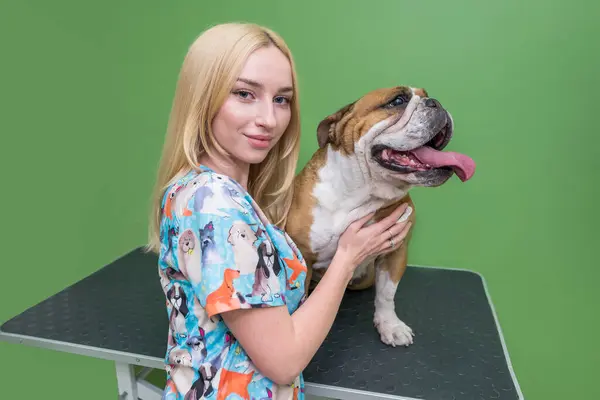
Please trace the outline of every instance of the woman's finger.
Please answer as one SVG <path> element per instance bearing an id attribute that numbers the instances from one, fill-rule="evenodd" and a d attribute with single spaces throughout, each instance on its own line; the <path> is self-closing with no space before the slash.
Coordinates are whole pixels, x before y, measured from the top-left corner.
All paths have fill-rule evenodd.
<path id="1" fill-rule="evenodd" d="M 404 241 L 409 231 L 412 224 L 409 221 L 399 232 L 395 233 L 389 234 L 389 230 L 387 236 L 382 235 L 382 240 L 379 246 L 379 251 L 388 252 L 392 251 L 398 248 Z"/>
<path id="2" fill-rule="evenodd" d="M 402 233 L 403 231 L 407 230 L 407 225 L 409 225 L 411 221 L 406 221 L 408 222 L 397 223 L 393 225 L 379 234 L 379 244 L 386 243 L 391 239 Z"/>
<path id="3" fill-rule="evenodd" d="M 361 228 L 374 216 L 375 212 L 372 212 L 355 221 L 350 224 L 350 225 L 354 230 L 358 230 Z"/>
<path id="4" fill-rule="evenodd" d="M 377 254 L 382 255 L 387 254 L 396 250 L 402 245 L 404 241 L 401 239 L 393 239 L 382 243 L 382 244 Z"/>

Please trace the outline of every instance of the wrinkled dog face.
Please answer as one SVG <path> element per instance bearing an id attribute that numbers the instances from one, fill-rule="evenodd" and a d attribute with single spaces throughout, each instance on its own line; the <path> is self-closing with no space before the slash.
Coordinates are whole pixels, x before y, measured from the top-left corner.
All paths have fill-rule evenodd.
<path id="1" fill-rule="evenodd" d="M 425 90 L 403 86 L 374 90 L 353 103 L 346 106 L 322 121 L 318 129 L 319 146 L 330 143 L 333 147 L 349 156 L 354 155 L 367 164 L 372 178 L 394 182 L 398 185 L 435 186 L 441 185 L 456 173 L 462 181 L 469 179 L 474 169 L 474 163 L 467 157 L 457 153 L 442 152 L 451 139 L 453 132 L 453 121 L 451 116 L 436 99 L 430 98 Z"/>
<path id="2" fill-rule="evenodd" d="M 412 151 L 423 146 L 427 146 L 438 151 L 443 149 L 449 142 L 453 133 L 453 123 L 451 115 L 447 112 L 437 100 L 428 97 L 425 90 L 412 90 L 408 88 L 400 88 L 399 92 L 384 106 L 396 112 L 393 116 L 383 120 L 373 126 L 361 140 L 357 143 L 357 147 L 366 149 L 369 155 L 367 159 L 372 169 L 379 169 L 396 172 L 398 178 L 410 184 L 424 186 L 435 186 L 440 185 L 449 179 L 453 173 L 453 169 L 447 166 L 432 166 L 420 160 L 418 156 Z"/>

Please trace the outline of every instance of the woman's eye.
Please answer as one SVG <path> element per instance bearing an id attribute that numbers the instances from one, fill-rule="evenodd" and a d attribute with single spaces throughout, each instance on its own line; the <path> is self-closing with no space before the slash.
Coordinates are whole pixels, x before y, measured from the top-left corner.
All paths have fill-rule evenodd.
<path id="1" fill-rule="evenodd" d="M 250 98 L 251 94 L 250 92 L 243 90 L 239 90 L 234 92 L 235 94 L 244 99 L 246 99 Z"/>
<path id="2" fill-rule="evenodd" d="M 275 102 L 279 104 L 287 104 L 289 103 L 289 99 L 285 97 L 281 96 L 275 98 Z"/>

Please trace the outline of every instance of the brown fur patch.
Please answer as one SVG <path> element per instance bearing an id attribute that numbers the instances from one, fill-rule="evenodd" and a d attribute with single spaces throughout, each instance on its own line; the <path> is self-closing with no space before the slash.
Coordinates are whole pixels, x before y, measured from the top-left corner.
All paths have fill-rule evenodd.
<path id="1" fill-rule="evenodd" d="M 423 98 L 428 97 L 429 97 L 427 91 L 424 89 L 422 88 L 418 88 L 414 90 L 414 93 L 419 96 Z"/>
<path id="2" fill-rule="evenodd" d="M 296 177 L 294 183 L 294 194 L 288 215 L 285 229 L 288 234 L 294 241 L 304 258 L 307 265 L 306 287 L 308 288 L 312 275 L 312 266 L 318 256 L 311 251 L 310 242 L 310 228 L 314 221 L 313 215 L 310 212 L 314 209 L 316 202 L 312 194 L 312 190 L 315 184 L 319 181 L 318 176 L 319 169 L 326 163 L 327 157 L 326 149 L 322 148 L 317 150 L 312 159 L 300 173 Z"/>

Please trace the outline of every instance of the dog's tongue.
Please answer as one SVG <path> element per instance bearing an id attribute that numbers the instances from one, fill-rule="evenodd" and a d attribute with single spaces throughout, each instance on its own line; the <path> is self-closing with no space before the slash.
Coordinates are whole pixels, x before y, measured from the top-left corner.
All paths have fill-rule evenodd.
<path id="1" fill-rule="evenodd" d="M 475 169 L 475 162 L 469 157 L 460 153 L 439 151 L 427 146 L 423 146 L 411 151 L 419 160 L 421 163 L 428 164 L 433 167 L 443 167 L 445 166 L 452 167 L 454 171 L 461 181 L 467 181 L 473 176 Z"/>

